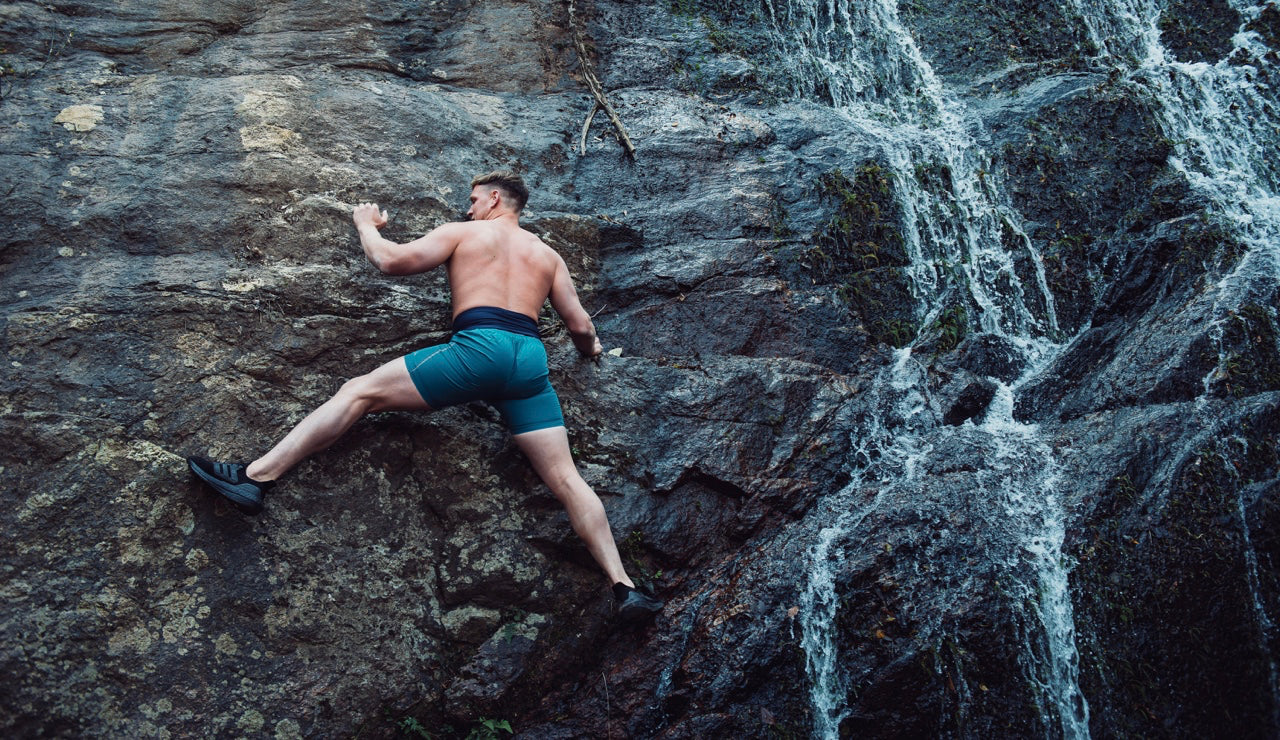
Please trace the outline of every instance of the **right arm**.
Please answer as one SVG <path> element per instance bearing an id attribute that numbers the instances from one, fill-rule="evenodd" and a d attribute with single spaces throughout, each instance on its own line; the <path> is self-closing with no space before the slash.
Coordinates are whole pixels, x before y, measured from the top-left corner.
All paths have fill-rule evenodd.
<path id="1" fill-rule="evenodd" d="M 580 303 L 566 264 L 559 255 L 555 255 L 556 265 L 551 288 L 550 299 L 552 306 L 561 317 L 569 331 L 574 345 L 582 355 L 589 357 L 597 356 L 603 351 L 590 316 Z"/>
<path id="2" fill-rule="evenodd" d="M 448 223 L 407 244 L 400 244 L 382 237 L 378 230 L 387 223 L 386 211 L 379 211 L 376 204 L 362 203 L 353 210 L 353 219 L 360 237 L 361 245 L 369 261 L 383 273 L 391 275 L 409 275 L 428 271 L 444 263 L 450 258 L 465 234 L 465 225 L 460 223 Z"/>

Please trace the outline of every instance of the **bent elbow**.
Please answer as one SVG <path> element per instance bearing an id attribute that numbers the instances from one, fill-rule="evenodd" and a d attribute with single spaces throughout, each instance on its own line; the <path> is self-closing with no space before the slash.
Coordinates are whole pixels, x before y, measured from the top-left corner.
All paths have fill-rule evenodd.
<path id="1" fill-rule="evenodd" d="M 383 274 L 391 276 L 396 276 L 405 274 L 405 267 L 402 260 L 390 255 L 380 255 L 370 259 L 371 263 Z"/>

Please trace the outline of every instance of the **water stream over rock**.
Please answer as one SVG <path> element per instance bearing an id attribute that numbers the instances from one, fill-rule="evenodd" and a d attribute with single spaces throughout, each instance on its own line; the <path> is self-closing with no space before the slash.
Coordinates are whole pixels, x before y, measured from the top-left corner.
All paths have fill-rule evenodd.
<path id="1" fill-rule="evenodd" d="M 1272 0 L 868 0 L 579 0 L 573 23 L 563 3 L 510 0 L 359 3 L 81 0 L 0 6 L 0 200 L 9 225 L 0 243 L 1 456 L 0 567 L 0 730 L 15 736 L 465 736 L 508 720 L 520 737 L 1134 737 L 1280 734 L 1280 438 L 1278 9 Z M 441 274 L 389 279 L 366 265 L 348 219 L 352 204 L 374 199 L 392 211 L 387 235 L 403 242 L 459 215 L 470 177 L 496 167 L 517 167 L 533 192 L 523 223 L 564 255 L 610 354 L 581 362 L 549 309 L 540 321 L 579 467 L 604 500 L 629 573 L 669 602 L 655 624 L 629 631 L 611 622 L 606 583 L 487 405 L 372 417 L 282 481 L 258 519 L 242 518 L 188 478 L 183 455 L 246 456 L 260 450 L 353 375 L 445 337 L 450 299 Z M 601 116 L 582 133 L 591 106 L 573 39 L 578 32 L 638 154 L 630 160 Z"/>
<path id="2" fill-rule="evenodd" d="M 969 133 L 979 123 L 943 87 L 898 19 L 896 5 L 891 3 L 768 2 L 778 59 L 787 61 L 798 94 L 826 93 L 830 103 L 850 119 L 850 127 L 882 146 L 879 158 L 887 162 L 901 214 L 918 327 L 934 330 L 949 300 L 959 294 L 960 321 L 1019 350 L 1026 377 L 1053 361 L 1060 349 L 1044 338 L 1058 330 L 1052 299 L 1041 270 L 1027 287 L 1020 282 L 1001 230 L 1012 232 L 1011 249 L 1033 249 L 1016 225 L 1022 220 L 1002 194 L 988 158 Z M 862 536 L 858 526 L 869 512 L 846 495 L 868 486 L 881 488 L 870 506 L 910 506 L 924 498 L 921 470 L 927 457 L 949 437 L 966 436 L 963 443 L 992 450 L 986 467 L 977 471 L 975 494 L 993 508 L 988 520 L 1010 539 L 1004 552 L 987 552 L 1010 576 L 1005 596 L 1027 612 L 1024 659 L 1048 724 L 1064 737 L 1088 737 L 1088 709 L 1076 679 L 1078 667 L 1067 573 L 1070 566 L 1062 550 L 1065 516 L 1054 490 L 1058 473 L 1052 452 L 1033 426 L 1013 421 L 1012 387 L 1001 382 L 981 424 L 947 428 L 928 415 L 928 377 L 904 348 L 868 392 L 892 394 L 893 400 L 871 400 L 868 427 L 853 431 L 856 455 L 850 462 L 853 485 L 822 502 L 814 522 L 831 521 L 816 532 L 809 584 L 801 604 L 818 737 L 835 738 L 846 716 L 850 678 L 839 674 L 838 643 L 833 636 L 838 600 L 833 572 L 841 567 L 844 543 Z M 927 188 L 921 169 L 935 167 L 946 176 Z M 915 638 L 927 642 L 942 639 L 920 631 Z M 957 588 L 972 588 L 972 581 L 960 578 Z"/>

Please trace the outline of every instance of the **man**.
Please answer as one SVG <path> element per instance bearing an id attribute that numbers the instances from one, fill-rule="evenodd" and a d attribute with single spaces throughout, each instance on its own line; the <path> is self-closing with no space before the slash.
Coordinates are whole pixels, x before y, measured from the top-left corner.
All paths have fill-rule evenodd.
<path id="1" fill-rule="evenodd" d="M 624 570 L 600 499 L 579 475 L 571 455 L 558 398 L 548 379 L 547 359 L 535 320 L 547 298 L 566 324 L 576 348 L 590 358 L 603 351 L 590 317 L 581 305 L 564 260 L 536 236 L 520 227 L 518 219 L 529 193 L 518 174 L 499 171 L 473 179 L 467 222 L 448 223 L 403 246 L 383 238 L 378 231 L 387 223 L 387 214 L 372 203 L 360 203 L 352 212 L 366 258 L 383 273 L 399 276 L 424 272 L 446 264 L 452 293 L 453 335 L 448 344 L 426 347 L 346 382 L 333 397 L 310 414 L 267 453 L 247 465 L 188 458 L 192 472 L 247 513 L 261 512 L 263 495 L 277 479 L 309 455 L 330 446 L 366 413 L 397 410 L 428 411 L 474 400 L 490 400 L 502 413 L 516 442 L 540 476 L 566 508 L 571 524 L 611 582 L 621 620 L 637 621 L 656 614 L 664 604 L 636 590 Z"/>

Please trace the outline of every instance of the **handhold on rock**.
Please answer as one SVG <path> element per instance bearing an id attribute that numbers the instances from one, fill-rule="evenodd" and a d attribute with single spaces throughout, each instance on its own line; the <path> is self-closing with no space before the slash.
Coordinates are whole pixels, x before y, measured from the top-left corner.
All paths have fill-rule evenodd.
<path id="1" fill-rule="evenodd" d="M 104 114 L 103 110 L 100 106 L 87 104 L 68 106 L 62 110 L 54 120 L 55 123 L 61 123 L 68 131 L 85 132 L 92 130 L 103 120 Z"/>

